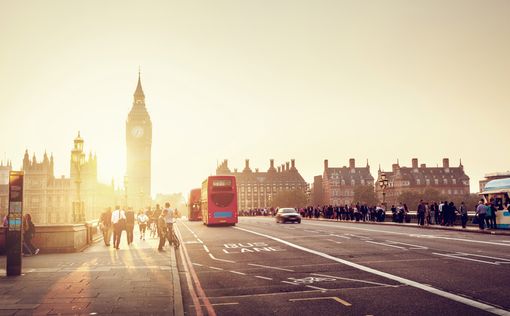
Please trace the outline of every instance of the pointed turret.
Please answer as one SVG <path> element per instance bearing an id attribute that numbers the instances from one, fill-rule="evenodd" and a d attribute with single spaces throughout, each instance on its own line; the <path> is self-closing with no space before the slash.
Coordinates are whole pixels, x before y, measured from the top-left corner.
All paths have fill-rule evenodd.
<path id="1" fill-rule="evenodd" d="M 32 163 L 34 166 L 37 162 L 35 152 L 34 151 L 32 159 Z"/>
<path id="2" fill-rule="evenodd" d="M 29 168 L 30 164 L 29 156 L 28 151 L 29 150 L 26 150 L 24 155 L 23 164 L 23 170 L 27 170 Z"/>
<path id="3" fill-rule="evenodd" d="M 143 102 L 145 98 L 145 96 L 142 88 L 141 81 L 141 77 L 140 72 L 139 70 L 138 77 L 138 81 L 136 89 L 134 95 L 134 99 L 135 103 L 139 100 Z"/>

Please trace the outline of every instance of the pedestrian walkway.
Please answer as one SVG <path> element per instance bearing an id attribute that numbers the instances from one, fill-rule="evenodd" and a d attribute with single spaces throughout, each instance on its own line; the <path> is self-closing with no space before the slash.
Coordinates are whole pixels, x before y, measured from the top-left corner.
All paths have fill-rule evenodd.
<path id="1" fill-rule="evenodd" d="M 478 233 L 484 234 L 501 235 L 510 235 L 510 230 L 499 230 L 489 229 L 481 230 L 476 226 L 468 225 L 465 229 L 460 225 L 451 226 L 431 225 L 418 226 L 417 223 L 398 223 L 386 221 L 385 222 L 381 222 L 365 221 L 367 222 L 359 221 L 338 221 L 334 219 L 321 218 L 315 219 L 317 218 L 303 218 L 306 220 L 312 220 L 325 221 L 345 223 L 366 224 L 371 225 L 381 225 L 394 226 L 411 227 L 415 228 L 418 227 L 424 229 L 430 229 L 443 230 L 463 232 Z"/>
<path id="2" fill-rule="evenodd" d="M 143 242 L 135 232 L 135 239 L 132 245 L 127 245 L 125 232 L 123 232 L 120 250 L 105 246 L 102 240 L 80 253 L 62 254 L 44 254 L 23 258 L 23 275 L 18 277 L 6 277 L 5 266 L 6 257 L 0 257 L 0 315 L 32 315 L 73 314 L 96 315 L 108 314 L 137 315 L 141 314 L 164 315 L 183 315 L 182 298 L 174 250 L 167 246 L 165 252 L 157 252 L 158 238 L 148 238 Z"/>

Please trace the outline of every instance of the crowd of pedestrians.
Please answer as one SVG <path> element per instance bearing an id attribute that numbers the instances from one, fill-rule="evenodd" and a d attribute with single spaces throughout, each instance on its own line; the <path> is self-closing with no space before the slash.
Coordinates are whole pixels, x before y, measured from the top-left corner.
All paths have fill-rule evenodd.
<path id="1" fill-rule="evenodd" d="M 107 208 L 101 215 L 99 221 L 99 228 L 102 234 L 105 246 L 110 247 L 112 240 L 114 249 L 120 249 L 121 240 L 124 231 L 126 231 L 126 241 L 128 246 L 132 244 L 134 240 L 134 228 L 137 223 L 140 234 L 139 239 L 145 242 L 147 230 L 149 230 L 150 234 L 149 238 L 159 238 L 158 251 L 163 252 L 167 240 L 169 245 L 177 248 L 180 244 L 173 230 L 173 225 L 175 221 L 179 216 L 177 209 L 173 210 L 170 207 L 170 203 L 166 202 L 163 210 L 158 203 L 155 208 L 149 208 L 141 210 L 135 215 L 134 211 L 130 208 L 124 209 L 117 205 L 114 210 Z"/>

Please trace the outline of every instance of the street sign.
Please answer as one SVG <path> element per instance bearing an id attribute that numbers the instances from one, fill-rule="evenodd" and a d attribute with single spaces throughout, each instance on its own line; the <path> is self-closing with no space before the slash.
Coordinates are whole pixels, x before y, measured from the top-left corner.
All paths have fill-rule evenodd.
<path id="1" fill-rule="evenodd" d="M 21 171 L 10 171 L 9 178 L 9 198 L 8 223 L 6 238 L 6 251 L 7 255 L 6 262 L 6 268 L 7 276 L 17 276 L 21 275 L 22 265 L 22 240 L 23 218 L 22 206 L 23 204 L 23 187 L 24 173 Z"/>

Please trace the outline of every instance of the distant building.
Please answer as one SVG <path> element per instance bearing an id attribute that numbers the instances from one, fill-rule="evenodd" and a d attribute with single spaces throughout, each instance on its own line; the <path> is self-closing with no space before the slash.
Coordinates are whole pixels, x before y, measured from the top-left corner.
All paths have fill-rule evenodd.
<path id="1" fill-rule="evenodd" d="M 261 172 L 258 168 L 253 171 L 251 170 L 248 159 L 246 159 L 244 168 L 242 172 L 238 172 L 235 168 L 233 173 L 229 168 L 227 159 L 225 160 L 217 167 L 216 175 L 235 175 L 237 184 L 239 209 L 242 210 L 274 207 L 271 203 L 273 197 L 278 193 L 284 191 L 289 191 L 298 190 L 306 193 L 308 186 L 306 182 L 300 174 L 295 165 L 294 159 L 276 168 L 275 168 L 273 159 L 270 160 L 270 168 L 265 172 Z"/>
<path id="2" fill-rule="evenodd" d="M 485 188 L 485 186 L 489 181 L 499 179 L 510 178 L 510 171 L 505 171 L 507 172 L 501 172 L 489 173 L 485 175 L 485 178 L 479 181 L 479 192 L 483 192 Z"/>
<path id="3" fill-rule="evenodd" d="M 367 161 L 366 167 L 355 167 L 355 159 L 350 158 L 349 161 L 349 166 L 337 167 L 330 167 L 328 160 L 324 160 L 324 170 L 322 176 L 314 176 L 313 195 L 312 199 L 315 204 L 338 205 L 348 205 L 358 202 L 354 200 L 354 191 L 357 186 L 369 186 L 373 187 L 374 183 L 374 179 L 370 172 L 370 167 Z"/>
<path id="4" fill-rule="evenodd" d="M 9 173 L 12 169 L 12 164 L 10 161 L 5 163 L 5 166 L 3 161 L 1 161 L 0 164 L 0 216 L 4 215 L 8 213 L 8 209 L 9 187 Z"/>
<path id="5" fill-rule="evenodd" d="M 402 193 L 407 192 L 423 193 L 426 189 L 433 189 L 446 196 L 464 196 L 470 193 L 469 177 L 465 174 L 463 166 L 461 162 L 458 167 L 451 167 L 448 158 L 443 158 L 443 165 L 440 167 L 428 167 L 424 164 L 418 165 L 418 159 L 413 158 L 411 167 L 401 167 L 398 163 L 392 165 L 392 171 L 390 172 L 379 170 L 375 188 L 379 199 L 382 200 L 383 190 L 378 184 L 382 174 L 385 174 L 388 181 L 388 186 L 385 190 L 386 195 L 385 198 L 387 204 L 396 204 L 400 202 L 399 198 Z"/>
<path id="6" fill-rule="evenodd" d="M 73 213 L 72 202 L 76 200 L 78 195 L 77 188 L 78 172 L 75 164 L 71 160 L 70 167 L 71 178 L 62 177 L 58 178 L 54 176 L 54 160 L 52 154 L 50 158 L 45 152 L 42 162 L 38 162 L 35 153 L 30 160 L 27 150 L 24 156 L 22 169 L 25 175 L 24 180 L 24 213 L 30 213 L 35 223 L 42 224 L 61 224 L 73 222 Z M 113 206 L 115 202 L 115 196 L 113 184 L 102 184 L 97 181 L 97 157 L 90 152 L 88 159 L 84 159 L 80 171 L 80 196 L 84 204 L 85 216 L 86 220 L 98 219 L 105 207 Z M 76 150 L 76 142 L 84 142 L 79 135 L 74 141 Z"/>

